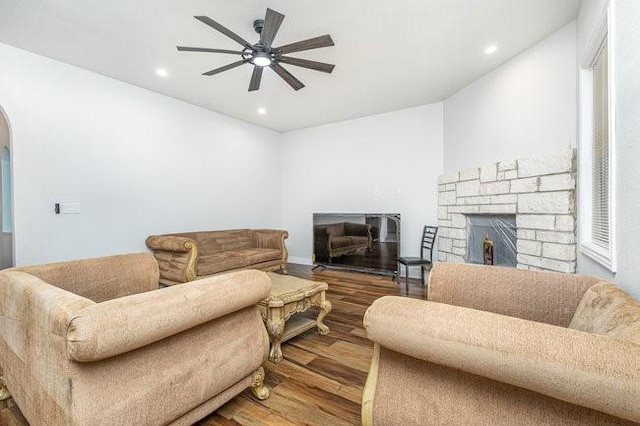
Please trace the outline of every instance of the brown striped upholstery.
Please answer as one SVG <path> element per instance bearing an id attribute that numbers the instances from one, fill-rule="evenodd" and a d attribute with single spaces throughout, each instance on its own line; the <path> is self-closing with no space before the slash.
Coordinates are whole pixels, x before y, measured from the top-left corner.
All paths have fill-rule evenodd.
<path id="1" fill-rule="evenodd" d="M 160 268 L 160 282 L 169 285 L 186 282 L 220 273 L 243 269 L 258 269 L 266 271 L 273 271 L 279 269 L 286 271 L 287 253 L 284 241 L 288 236 L 287 231 L 263 229 L 239 229 L 233 230 L 192 232 L 151 236 L 146 241 L 148 247 L 153 251 Z"/>

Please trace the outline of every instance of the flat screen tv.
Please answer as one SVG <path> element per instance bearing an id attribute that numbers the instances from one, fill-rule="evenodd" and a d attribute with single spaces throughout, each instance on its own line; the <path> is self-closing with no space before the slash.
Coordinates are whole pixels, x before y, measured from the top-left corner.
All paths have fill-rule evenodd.
<path id="1" fill-rule="evenodd" d="M 388 275 L 393 275 L 397 267 L 396 259 L 399 255 L 400 239 L 400 214 L 396 213 L 313 213 L 313 258 L 314 264 L 319 266 L 349 269 L 366 272 Z"/>

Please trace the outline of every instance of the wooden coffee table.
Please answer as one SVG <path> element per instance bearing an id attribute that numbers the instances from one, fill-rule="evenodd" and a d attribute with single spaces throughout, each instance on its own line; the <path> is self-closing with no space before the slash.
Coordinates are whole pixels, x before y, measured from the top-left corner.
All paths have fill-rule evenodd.
<path id="1" fill-rule="evenodd" d="M 316 326 L 320 335 L 327 335 L 330 328 L 323 323 L 324 318 L 329 314 L 332 308 L 331 302 L 325 299 L 325 292 L 328 288 L 328 284 L 324 282 L 318 282 L 287 275 L 282 275 L 274 273 L 268 273 L 272 285 L 270 295 L 261 301 L 258 306 L 269 335 L 271 345 L 269 360 L 276 363 L 282 361 L 281 343 Z M 303 312 L 312 306 L 319 306 L 319 313 L 316 320 L 301 316 L 291 317 L 295 314 Z"/>

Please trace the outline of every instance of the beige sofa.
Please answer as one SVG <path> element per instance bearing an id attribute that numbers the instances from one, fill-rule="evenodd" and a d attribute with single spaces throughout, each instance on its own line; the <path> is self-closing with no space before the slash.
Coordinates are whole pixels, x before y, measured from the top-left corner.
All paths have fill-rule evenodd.
<path id="1" fill-rule="evenodd" d="M 248 387 L 252 387 L 257 397 L 266 398 L 269 391 L 261 384 L 264 372 L 261 366 L 268 354 L 269 341 L 256 304 L 269 294 L 270 282 L 266 274 L 259 271 L 247 271 L 196 281 L 180 286 L 158 289 L 158 267 L 151 254 L 131 254 L 5 270 L 0 273 L 0 398 L 12 397 L 31 425 L 189 425 L 204 417 Z"/>
<path id="2" fill-rule="evenodd" d="M 384 297 L 375 301 L 365 314 L 364 323 L 368 338 L 375 342 L 373 359 L 364 392 L 362 414 L 365 425 L 630 425 L 640 421 L 640 304 L 615 285 L 591 276 L 529 271 L 487 266 L 438 263 L 430 273 L 428 301 L 396 297 Z"/>
<path id="3" fill-rule="evenodd" d="M 325 261 L 330 262 L 332 258 L 336 258 L 345 255 L 354 254 L 362 251 L 366 249 L 372 250 L 372 228 L 370 224 L 362 224 L 345 222 L 320 225 L 314 225 L 314 256 L 315 260 L 321 262 Z"/>
<path id="4" fill-rule="evenodd" d="M 149 236 L 146 241 L 147 246 L 152 250 L 160 269 L 160 280 L 162 284 L 171 285 L 187 282 L 225 272 L 249 268 L 262 270 L 267 272 L 279 269 L 286 273 L 287 255 L 285 240 L 288 236 L 288 231 L 264 229 L 241 229 L 236 230 L 209 231 L 180 233 Z"/>

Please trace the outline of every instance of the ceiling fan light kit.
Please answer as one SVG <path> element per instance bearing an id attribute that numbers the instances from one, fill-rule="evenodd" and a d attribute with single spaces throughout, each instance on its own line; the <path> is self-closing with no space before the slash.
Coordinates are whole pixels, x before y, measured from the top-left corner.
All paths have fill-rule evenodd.
<path id="1" fill-rule="evenodd" d="M 251 61 L 254 65 L 263 67 L 271 65 L 272 61 L 272 56 L 268 53 L 260 51 L 258 51 L 253 54 L 252 59 Z"/>
<path id="2" fill-rule="evenodd" d="M 291 65 L 331 74 L 335 66 L 330 64 L 303 59 L 284 55 L 291 53 L 332 46 L 335 44 L 329 34 L 277 47 L 272 47 L 272 43 L 285 16 L 271 9 L 267 9 L 265 19 L 258 19 L 253 22 L 253 26 L 256 32 L 260 34 L 260 40 L 253 45 L 238 35 L 207 16 L 195 16 L 196 19 L 225 35 L 243 46 L 243 50 L 234 50 L 181 46 L 177 46 L 178 51 L 218 53 L 238 55 L 242 58 L 237 61 L 204 73 L 202 75 L 211 76 L 229 70 L 248 63 L 254 66 L 248 90 L 253 91 L 259 90 L 263 69 L 269 67 L 296 91 L 304 87 L 303 83 L 286 70 L 281 64 Z"/>

